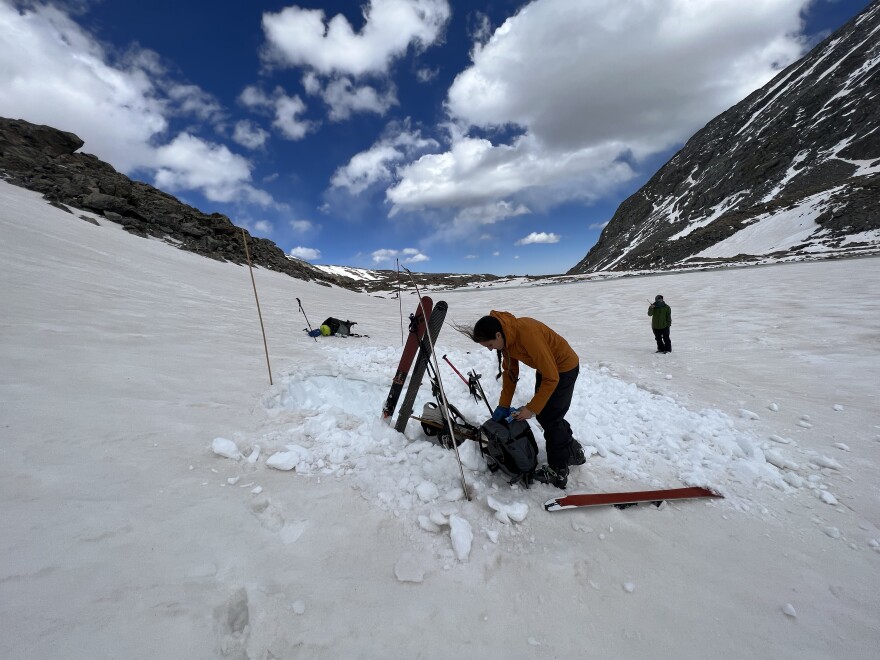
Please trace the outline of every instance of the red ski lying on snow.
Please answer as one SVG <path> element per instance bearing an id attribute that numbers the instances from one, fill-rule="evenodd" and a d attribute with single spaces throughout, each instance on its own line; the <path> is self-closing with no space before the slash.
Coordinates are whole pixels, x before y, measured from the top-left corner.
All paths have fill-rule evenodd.
<path id="1" fill-rule="evenodd" d="M 549 500 L 544 504 L 546 511 L 555 511 L 573 508 L 609 505 L 631 505 L 643 502 L 658 502 L 668 500 L 675 500 L 701 498 L 724 498 L 722 496 L 702 487 L 689 487 L 684 488 L 614 493 L 580 494 L 567 495 Z"/>

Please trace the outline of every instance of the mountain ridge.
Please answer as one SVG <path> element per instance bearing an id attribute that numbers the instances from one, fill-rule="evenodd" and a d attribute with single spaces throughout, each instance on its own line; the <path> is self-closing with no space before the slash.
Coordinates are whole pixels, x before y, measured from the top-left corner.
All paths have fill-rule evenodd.
<path id="1" fill-rule="evenodd" d="M 880 202 L 880 63 L 880 2 L 876 2 L 750 96 L 707 123 L 641 189 L 621 203 L 593 248 L 568 274 L 666 269 L 779 260 L 880 253 L 880 220 L 875 210 Z"/>

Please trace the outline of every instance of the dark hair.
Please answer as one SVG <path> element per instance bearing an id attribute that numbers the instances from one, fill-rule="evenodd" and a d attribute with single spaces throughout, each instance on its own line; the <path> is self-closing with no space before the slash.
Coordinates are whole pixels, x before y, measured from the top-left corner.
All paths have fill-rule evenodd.
<path id="1" fill-rule="evenodd" d="M 499 332 L 504 336 L 502 326 L 499 320 L 491 315 L 481 317 L 472 328 L 468 326 L 454 325 L 454 328 L 475 342 L 489 341 L 494 340 Z M 499 370 L 496 379 L 501 377 L 502 373 L 502 351 L 496 351 Z"/>
<path id="2" fill-rule="evenodd" d="M 472 327 L 463 325 L 454 325 L 454 328 L 475 342 L 481 342 L 494 340 L 498 332 L 504 333 L 500 321 L 492 316 L 483 316 Z"/>

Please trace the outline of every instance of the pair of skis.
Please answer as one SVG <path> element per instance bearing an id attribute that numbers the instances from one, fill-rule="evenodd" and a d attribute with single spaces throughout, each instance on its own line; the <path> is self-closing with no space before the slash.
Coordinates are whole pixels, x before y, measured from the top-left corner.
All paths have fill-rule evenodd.
<path id="1" fill-rule="evenodd" d="M 424 296 L 420 300 L 415 313 L 410 316 L 409 334 L 396 372 L 392 380 L 390 391 L 382 410 L 383 420 L 393 416 L 408 375 L 409 384 L 399 411 L 395 428 L 399 432 L 403 432 L 412 413 L 415 401 L 431 356 L 433 346 L 445 320 L 448 307 L 446 301 L 440 301 L 435 305 L 430 297 Z"/>

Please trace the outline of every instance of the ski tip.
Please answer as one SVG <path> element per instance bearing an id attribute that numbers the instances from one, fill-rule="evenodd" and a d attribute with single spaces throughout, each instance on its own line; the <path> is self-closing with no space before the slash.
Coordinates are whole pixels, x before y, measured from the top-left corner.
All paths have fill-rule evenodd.
<path id="1" fill-rule="evenodd" d="M 545 502 L 544 505 L 545 510 L 550 512 L 560 510 L 564 507 L 559 503 L 557 499 L 552 499 Z"/>

